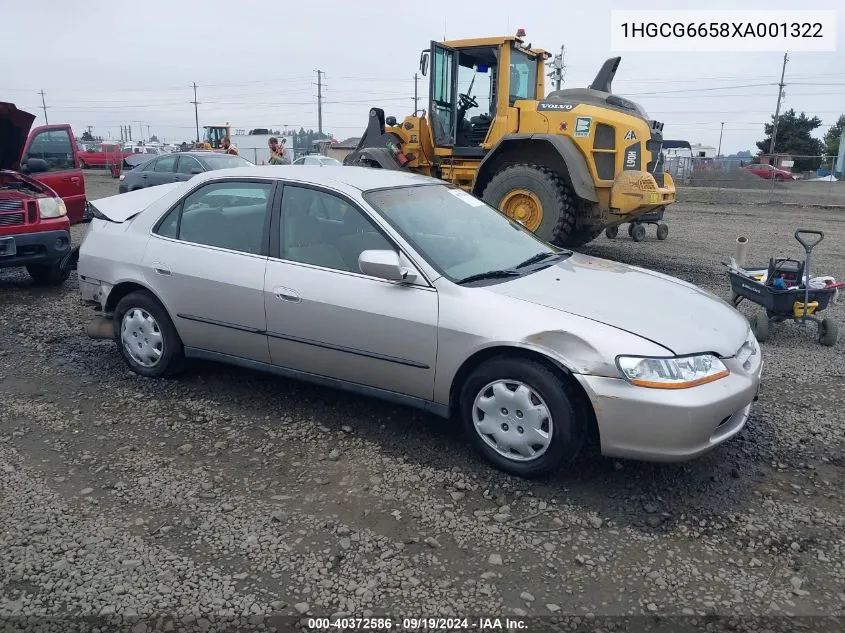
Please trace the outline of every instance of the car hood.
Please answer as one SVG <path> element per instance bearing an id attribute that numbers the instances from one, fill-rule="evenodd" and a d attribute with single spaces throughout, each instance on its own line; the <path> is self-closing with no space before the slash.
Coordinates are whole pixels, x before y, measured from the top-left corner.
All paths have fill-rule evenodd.
<path id="1" fill-rule="evenodd" d="M 0 177 L 13 179 L 26 184 L 29 189 L 29 193 L 36 195 L 40 194 L 52 197 L 58 197 L 54 190 L 45 184 L 19 172 L 11 170 L 0 169 Z M 3 191 L 0 187 L 0 197 L 3 197 Z M 18 188 L 18 193 L 21 192 Z"/>
<path id="2" fill-rule="evenodd" d="M 178 182 L 154 186 L 91 201 L 90 204 L 101 214 L 110 220 L 119 223 L 127 221 L 175 189 L 185 184 Z"/>
<path id="3" fill-rule="evenodd" d="M 584 317 L 640 336 L 666 348 L 676 355 L 710 352 L 726 357 L 734 355 L 748 336 L 749 324 L 741 314 L 721 299 L 693 285 L 676 278 L 633 266 L 576 254 L 557 264 L 529 275 L 486 287 L 486 289 L 514 298 Z"/>
<path id="4" fill-rule="evenodd" d="M 14 104 L 0 101 L 0 169 L 17 171 L 20 167 L 20 161 L 32 124 L 35 119 L 34 115 L 25 111 L 17 109 Z"/>

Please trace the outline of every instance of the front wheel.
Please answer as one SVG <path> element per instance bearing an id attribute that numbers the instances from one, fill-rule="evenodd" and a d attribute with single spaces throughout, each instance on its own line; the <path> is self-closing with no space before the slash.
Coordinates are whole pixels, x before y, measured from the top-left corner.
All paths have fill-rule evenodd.
<path id="1" fill-rule="evenodd" d="M 182 370 L 185 362 L 181 340 L 164 307 L 149 292 L 137 291 L 127 295 L 119 301 L 114 313 L 115 333 L 115 340 L 125 361 L 133 371 L 143 376 L 156 378 L 172 375 Z"/>
<path id="2" fill-rule="evenodd" d="M 551 370 L 539 362 L 519 358 L 498 357 L 483 363 L 468 378 L 461 391 L 460 408 L 465 432 L 478 453 L 500 470 L 522 477 L 536 477 L 551 473 L 570 463 L 581 450 L 586 436 L 584 421 L 577 416 L 566 384 Z"/>
<path id="3" fill-rule="evenodd" d="M 660 223 L 657 228 L 656 235 L 657 235 L 657 239 L 662 241 L 667 239 L 669 233 L 669 229 L 668 225 L 664 223 Z"/>
<path id="4" fill-rule="evenodd" d="M 609 227 L 605 230 L 605 234 L 607 238 L 612 239 L 616 238 L 618 235 L 619 231 L 619 227 L 617 226 L 611 226 L 613 227 Z"/>
<path id="5" fill-rule="evenodd" d="M 644 240 L 646 236 L 646 227 L 642 224 L 635 224 L 632 229 L 631 234 L 632 239 L 636 242 L 640 242 Z"/>
<path id="6" fill-rule="evenodd" d="M 31 264 L 25 267 L 36 285 L 45 286 L 58 286 L 64 283 L 68 278 L 70 274 L 70 269 L 63 268 L 60 260 L 47 264 Z"/>
<path id="7" fill-rule="evenodd" d="M 566 184 L 548 168 L 533 164 L 518 164 L 505 167 L 492 178 L 485 188 L 482 195 L 483 200 L 545 241 L 560 246 L 567 246 L 570 235 L 574 229 L 576 210 L 576 201 L 574 195 Z"/>
<path id="8" fill-rule="evenodd" d="M 751 324 L 752 330 L 758 342 L 762 343 L 768 340 L 770 333 L 770 322 L 768 314 L 756 313 L 752 319 Z"/>

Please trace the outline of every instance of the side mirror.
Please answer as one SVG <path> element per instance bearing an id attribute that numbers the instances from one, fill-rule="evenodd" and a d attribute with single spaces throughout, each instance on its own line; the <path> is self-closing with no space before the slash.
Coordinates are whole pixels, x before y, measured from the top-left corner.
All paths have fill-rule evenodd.
<path id="1" fill-rule="evenodd" d="M 385 119 L 386 124 L 390 126 L 395 126 L 397 125 L 397 121 L 396 117 L 392 116 L 390 116 Z"/>
<path id="2" fill-rule="evenodd" d="M 195 167 L 191 169 L 191 174 L 195 175 L 198 174 L 203 173 L 203 171 L 201 168 Z"/>
<path id="3" fill-rule="evenodd" d="M 425 50 L 421 52 L 420 63 L 420 71 L 423 76 L 426 76 L 428 68 L 429 62 L 429 51 Z"/>
<path id="4" fill-rule="evenodd" d="M 363 274 L 391 281 L 396 281 L 413 282 L 417 276 L 416 272 L 401 265 L 399 254 L 392 250 L 366 250 L 361 253 L 359 257 L 359 268 Z"/>
<path id="5" fill-rule="evenodd" d="M 22 173 L 28 174 L 37 173 L 41 173 L 49 171 L 49 165 L 45 160 L 37 158 L 29 158 L 22 164 L 21 169 Z"/>

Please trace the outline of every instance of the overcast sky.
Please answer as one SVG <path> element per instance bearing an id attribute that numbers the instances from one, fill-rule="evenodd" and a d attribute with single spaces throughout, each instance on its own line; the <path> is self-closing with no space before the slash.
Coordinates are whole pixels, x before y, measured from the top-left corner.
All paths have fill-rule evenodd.
<path id="1" fill-rule="evenodd" d="M 234 128 L 274 127 L 317 128 L 316 69 L 325 71 L 323 128 L 339 140 L 362 133 L 370 105 L 381 105 L 388 115 L 404 116 L 413 110 L 414 75 L 421 50 L 435 40 L 510 34 L 522 26 L 533 46 L 555 51 L 566 45 L 565 87 L 587 86 L 604 60 L 610 56 L 610 9 L 679 9 L 679 3 L 650 0 L 508 2 L 504 0 L 407 2 L 312 0 L 306 3 L 265 0 L 144 0 L 140 2 L 88 0 L 76 3 L 53 0 L 7 1 L 3 11 L 3 59 L 21 62 L 5 65 L 0 100 L 8 100 L 44 118 L 39 90 L 45 93 L 49 122 L 70 122 L 78 135 L 90 124 L 97 135 L 119 137 L 120 124 L 133 124 L 133 139 L 149 131 L 168 141 L 190 140 L 195 136 L 192 82 L 197 82 L 200 126 L 230 122 Z M 773 112 L 778 92 L 775 84 L 779 78 L 783 53 L 623 53 L 613 90 L 640 103 L 652 117 L 665 122 L 664 136 L 717 146 L 724 121 L 723 153 L 752 149 Z M 837 25 L 838 53 L 791 53 L 786 75 L 785 107 L 818 115 L 824 123 L 819 135 L 845 111 L 845 10 L 840 10 Z M 769 9 L 794 9 L 806 5 L 784 0 L 743 0 L 743 9 L 757 9 L 762 19 Z M 838 8 L 836 0 L 817 0 L 810 9 Z M 706 9 L 740 7 L 736 2 L 709 1 Z M 420 81 L 420 96 L 427 97 L 427 85 Z"/>

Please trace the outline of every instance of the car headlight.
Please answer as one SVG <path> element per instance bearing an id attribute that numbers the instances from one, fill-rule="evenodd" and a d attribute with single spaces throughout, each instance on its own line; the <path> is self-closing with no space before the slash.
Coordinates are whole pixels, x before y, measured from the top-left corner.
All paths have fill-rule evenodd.
<path id="1" fill-rule="evenodd" d="M 56 218 L 66 216 L 67 212 L 65 204 L 63 200 L 59 198 L 38 198 L 37 202 L 39 213 L 41 218 Z"/>
<path id="2" fill-rule="evenodd" d="M 119 176 L 119 180 L 122 181 L 125 179 L 125 174 L 120 174 Z"/>
<path id="3" fill-rule="evenodd" d="M 650 358 L 626 356 L 618 357 L 617 364 L 624 378 L 632 384 L 645 387 L 663 389 L 684 389 L 712 382 L 729 375 L 729 371 L 719 358 L 711 354 L 702 354 L 693 356 L 662 358 Z"/>

